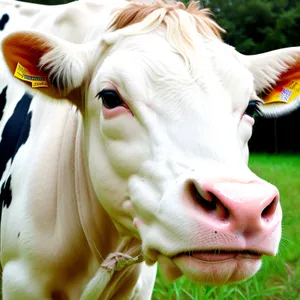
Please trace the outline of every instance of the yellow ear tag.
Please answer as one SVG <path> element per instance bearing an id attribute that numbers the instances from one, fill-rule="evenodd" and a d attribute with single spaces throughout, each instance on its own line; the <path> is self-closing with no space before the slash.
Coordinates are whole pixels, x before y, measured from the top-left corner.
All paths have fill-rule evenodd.
<path id="1" fill-rule="evenodd" d="M 32 84 L 32 88 L 35 88 L 48 87 L 47 81 L 46 81 L 45 77 L 40 76 L 36 76 L 29 74 L 28 70 L 25 68 L 19 63 L 18 62 L 14 75 L 15 77 L 22 80 L 23 81 L 31 82 Z"/>
<path id="2" fill-rule="evenodd" d="M 300 97 L 300 68 L 297 68 L 297 67 L 289 71 L 282 76 L 279 81 L 276 87 L 274 87 L 272 91 L 263 99 L 265 103 L 265 104 L 278 103 L 287 103 L 287 104 L 292 102 Z"/>

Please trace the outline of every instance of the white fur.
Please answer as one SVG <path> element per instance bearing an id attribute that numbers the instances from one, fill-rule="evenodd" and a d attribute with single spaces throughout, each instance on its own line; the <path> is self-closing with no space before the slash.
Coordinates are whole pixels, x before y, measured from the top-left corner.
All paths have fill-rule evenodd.
<path id="1" fill-rule="evenodd" d="M 245 57 L 246 65 L 254 76 L 255 84 L 255 88 L 258 94 L 259 93 L 270 90 L 279 78 L 279 76 L 290 68 L 297 63 L 299 64 L 300 58 L 300 47 L 290 47 L 292 48 L 281 49 L 261 54 L 250 56 Z"/>
<path id="2" fill-rule="evenodd" d="M 88 45 L 79 45 L 73 44 L 69 42 L 64 41 L 57 44 L 49 39 L 47 43 L 53 50 L 51 50 L 41 57 L 39 67 L 47 71 L 48 76 L 52 77 L 59 89 L 66 89 L 67 93 L 79 87 L 83 83 L 84 79 L 88 77 L 87 74 L 89 70 L 87 66 L 87 58 L 89 47 Z"/>

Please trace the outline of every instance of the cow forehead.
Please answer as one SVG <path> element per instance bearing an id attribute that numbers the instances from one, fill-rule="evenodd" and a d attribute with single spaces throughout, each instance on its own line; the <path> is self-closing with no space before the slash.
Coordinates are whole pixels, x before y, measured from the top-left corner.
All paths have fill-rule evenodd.
<path id="1" fill-rule="evenodd" d="M 99 89 L 105 86 L 105 81 L 112 81 L 119 87 L 124 89 L 128 96 L 132 96 L 130 90 L 131 86 L 133 92 L 137 89 L 146 92 L 151 86 L 157 93 L 161 92 L 166 95 L 167 90 L 173 95 L 195 87 L 206 95 L 211 94 L 212 101 L 220 101 L 220 95 L 222 95 L 222 99 L 227 98 L 232 102 L 234 109 L 239 106 L 245 98 L 247 102 L 253 90 L 253 76 L 245 67 L 239 59 L 239 55 L 233 48 L 218 40 L 213 40 L 205 39 L 199 36 L 197 51 L 193 52 L 196 58 L 192 58 L 191 62 L 196 64 L 192 67 L 197 68 L 197 73 L 192 73 L 183 55 L 173 48 L 167 40 L 162 30 L 143 34 L 136 35 L 119 39 L 112 47 L 110 53 L 106 58 L 101 66 L 97 75 L 96 74 L 97 81 L 101 83 Z"/>

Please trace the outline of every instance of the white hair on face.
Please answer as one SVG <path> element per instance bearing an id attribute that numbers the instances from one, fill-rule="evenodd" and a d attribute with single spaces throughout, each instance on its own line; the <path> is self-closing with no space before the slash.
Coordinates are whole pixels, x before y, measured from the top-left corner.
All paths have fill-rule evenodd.
<path id="1" fill-rule="evenodd" d="M 148 6 L 140 3 L 133 3 L 124 8 L 119 10 L 114 17 L 109 28 L 114 28 L 116 35 L 112 34 L 107 42 L 112 44 L 119 35 L 128 36 L 147 33 L 153 31 L 163 24 L 166 29 L 167 40 L 177 53 L 181 55 L 192 74 L 197 78 L 198 54 L 197 56 L 199 37 L 213 40 L 220 40 L 220 32 L 224 31 L 212 20 L 208 17 L 209 11 L 205 9 L 200 10 L 197 2 L 192 1 L 187 9 L 181 2 L 176 2 L 172 1 L 170 5 L 161 1 L 157 1 L 152 5 Z"/>
<path id="2" fill-rule="evenodd" d="M 214 21 L 209 18 L 209 11 L 205 9 L 200 10 L 198 2 L 192 1 L 187 10 L 183 4 L 179 2 L 169 1 L 168 4 L 158 0 L 153 5 L 147 5 L 139 3 L 131 3 L 115 13 L 111 26 L 117 31 L 107 35 L 118 33 L 114 37 L 127 36 L 141 34 L 153 31 L 163 24 L 166 29 L 167 40 L 177 53 L 181 55 L 194 78 L 197 78 L 198 59 L 197 50 L 200 36 L 215 40 L 220 39 L 220 32 L 223 31 Z M 50 39 L 46 44 L 50 49 L 41 58 L 39 65 L 40 68 L 47 73 L 50 81 L 54 87 L 67 93 L 81 85 L 88 72 L 86 65 L 88 61 L 87 49 L 91 49 L 87 44 L 83 45 L 73 44 L 66 41 L 58 42 L 54 39 Z M 138 10 L 138 17 L 132 21 L 131 15 L 136 13 Z M 128 18 L 124 22 L 124 16 Z M 107 36 L 108 41 L 111 37 Z"/>

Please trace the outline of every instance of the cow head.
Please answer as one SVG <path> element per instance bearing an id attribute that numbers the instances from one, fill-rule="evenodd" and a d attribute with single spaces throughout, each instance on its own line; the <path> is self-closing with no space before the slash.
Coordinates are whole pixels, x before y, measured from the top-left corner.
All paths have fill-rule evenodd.
<path id="1" fill-rule="evenodd" d="M 289 48 L 250 57 L 243 56 L 218 38 L 218 26 L 209 19 L 205 10 L 199 10 L 193 2 L 188 11 L 180 4 L 173 6 L 160 3 L 154 6 L 131 4 L 119 12 L 111 30 L 105 33 L 95 42 L 78 45 L 36 32 L 18 32 L 7 37 L 3 44 L 3 53 L 10 71 L 14 73 L 17 63 L 25 67 L 29 74 L 44 77 L 49 86 L 38 89 L 43 93 L 55 99 L 67 99 L 77 106 L 83 117 L 87 158 L 93 186 L 101 204 L 106 209 L 120 233 L 137 236 L 142 242 L 144 257 L 148 265 L 160 261 L 165 274 L 170 280 L 179 277 L 182 273 L 197 282 L 216 284 L 241 280 L 253 275 L 260 268 L 262 255 L 275 255 L 280 241 L 282 216 L 277 189 L 251 172 L 247 166 L 248 154 L 248 141 L 251 136 L 255 112 L 282 114 L 296 106 L 282 103 L 280 109 L 276 109 L 276 102 L 266 109 L 259 95 L 267 94 L 285 79 L 286 74 L 295 74 L 300 66 L 300 48 Z"/>

